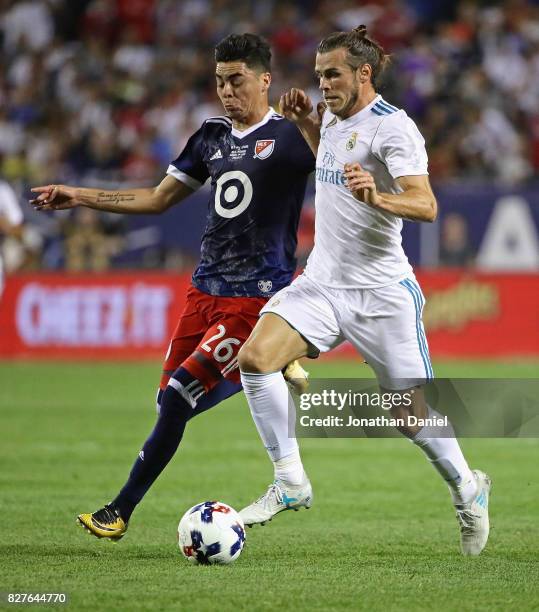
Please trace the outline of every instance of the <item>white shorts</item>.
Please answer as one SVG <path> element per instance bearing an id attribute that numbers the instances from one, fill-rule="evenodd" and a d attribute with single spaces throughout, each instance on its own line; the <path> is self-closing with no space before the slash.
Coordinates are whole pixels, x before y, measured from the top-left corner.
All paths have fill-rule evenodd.
<path id="1" fill-rule="evenodd" d="M 316 349 L 314 353 L 327 352 L 348 339 L 374 370 L 381 386 L 391 390 L 399 390 L 422 384 L 434 377 L 421 316 L 425 299 L 415 278 L 408 278 L 388 286 L 372 289 L 335 289 L 322 286 L 301 274 L 287 287 L 278 292 L 262 309 L 260 314 L 271 313 L 279 315 L 295 329 Z"/>

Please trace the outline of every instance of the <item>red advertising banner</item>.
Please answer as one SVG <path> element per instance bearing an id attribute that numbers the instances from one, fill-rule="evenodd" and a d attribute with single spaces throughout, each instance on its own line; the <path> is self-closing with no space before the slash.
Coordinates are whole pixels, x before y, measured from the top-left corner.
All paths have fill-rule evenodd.
<path id="1" fill-rule="evenodd" d="M 539 274 L 514 273 L 492 274 L 448 271 L 419 272 L 417 276 L 426 298 L 424 321 L 431 354 L 436 357 L 453 356 L 488 357 L 503 356 L 533 356 L 539 354 Z"/>
<path id="2" fill-rule="evenodd" d="M 8 277 L 0 303 L 0 358 L 123 359 L 162 358 L 166 352 L 170 335 L 181 312 L 190 279 L 189 275 L 129 272 L 98 275 L 33 274 Z M 539 274 L 485 274 L 457 271 L 424 271 L 417 275 L 427 299 L 424 316 L 430 350 L 433 357 L 487 357 L 539 355 Z M 355 354 L 348 345 L 333 353 L 335 357 Z"/>
<path id="3" fill-rule="evenodd" d="M 132 359 L 164 357 L 171 333 L 183 308 L 184 300 L 190 281 L 190 276 L 155 273 L 138 272 L 80 276 L 60 274 L 21 275 L 9 277 L 0 302 L 0 357 L 87 359 Z"/>

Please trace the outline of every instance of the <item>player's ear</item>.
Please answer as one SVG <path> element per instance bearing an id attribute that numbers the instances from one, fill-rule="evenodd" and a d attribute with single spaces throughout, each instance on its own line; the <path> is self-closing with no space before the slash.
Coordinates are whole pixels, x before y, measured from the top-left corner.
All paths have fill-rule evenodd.
<path id="1" fill-rule="evenodd" d="M 366 63 L 361 66 L 360 66 L 358 70 L 360 82 L 363 83 L 370 82 L 371 80 L 372 72 L 372 68 L 370 64 Z"/>
<path id="2" fill-rule="evenodd" d="M 269 89 L 271 82 L 271 73 L 267 72 L 265 72 L 260 75 L 263 93 L 266 93 Z"/>

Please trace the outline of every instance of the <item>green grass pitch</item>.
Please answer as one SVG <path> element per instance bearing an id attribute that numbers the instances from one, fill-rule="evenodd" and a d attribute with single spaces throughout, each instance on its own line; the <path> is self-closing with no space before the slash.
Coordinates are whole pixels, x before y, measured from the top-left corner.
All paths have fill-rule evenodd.
<path id="1" fill-rule="evenodd" d="M 272 478 L 270 464 L 260 442 L 242 394 L 192 421 L 176 456 L 133 516 L 128 534 L 119 544 L 96 540 L 75 525 L 75 516 L 81 511 L 93 511 L 116 494 L 154 421 L 154 399 L 160 364 L 1 363 L 0 368 L 0 503 L 2 522 L 0 537 L 0 592 L 68 592 L 70 603 L 57 609 L 88 610 L 274 611 L 393 610 L 539 610 L 539 439 L 496 440 L 463 440 L 462 445 L 472 467 L 481 467 L 493 477 L 491 520 L 493 527 L 487 549 L 480 558 L 461 558 L 458 548 L 458 532 L 447 490 L 419 450 L 405 440 L 310 439 L 301 441 L 304 462 L 314 486 L 315 500 L 312 510 L 281 514 L 268 526 L 247 530 L 247 547 L 234 566 L 194 567 L 185 562 L 177 549 L 175 531 L 180 516 L 191 504 L 208 499 L 220 499 L 239 509 L 262 492 Z M 535 377 L 539 370 L 538 363 L 439 362 L 435 368 L 437 376 Z M 349 362 L 309 364 L 313 376 L 366 376 L 365 366 Z"/>

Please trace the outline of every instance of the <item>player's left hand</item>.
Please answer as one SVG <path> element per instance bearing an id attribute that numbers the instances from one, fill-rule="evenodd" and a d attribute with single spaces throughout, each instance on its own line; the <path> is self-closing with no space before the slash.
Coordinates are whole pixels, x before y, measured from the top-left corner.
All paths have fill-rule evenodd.
<path id="1" fill-rule="evenodd" d="M 365 203 L 373 207 L 378 207 L 381 201 L 372 174 L 364 170 L 358 162 L 354 163 L 348 163 L 344 165 L 344 176 L 346 180 L 346 186 L 357 200 Z"/>
<path id="2" fill-rule="evenodd" d="M 296 88 L 291 88 L 290 90 L 281 96 L 279 105 L 281 114 L 282 114 L 288 119 L 296 123 L 300 123 L 309 117 L 313 110 L 313 106 L 311 101 L 307 94 L 303 90 Z"/>

